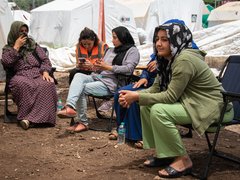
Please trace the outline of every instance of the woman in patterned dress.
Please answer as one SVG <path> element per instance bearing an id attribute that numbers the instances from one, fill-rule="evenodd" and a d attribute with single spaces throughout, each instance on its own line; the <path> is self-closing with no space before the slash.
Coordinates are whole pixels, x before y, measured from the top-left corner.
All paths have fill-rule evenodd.
<path id="1" fill-rule="evenodd" d="M 55 126 L 56 116 L 56 112 L 57 96 L 56 89 L 53 78 L 48 74 L 51 70 L 51 65 L 50 61 L 45 52 L 34 40 L 27 35 L 29 29 L 27 25 L 20 21 L 16 21 L 12 23 L 9 34 L 8 33 L 7 45 L 4 46 L 2 54 L 2 59 L 1 61 L 5 69 L 6 68 L 14 68 L 15 75 L 11 79 L 9 83 L 9 87 L 12 94 L 14 100 L 18 108 L 17 118 L 21 125 L 24 130 L 28 129 L 31 125 L 42 124 L 46 124 L 51 126 Z M 38 58 L 33 54 L 37 54 Z"/>

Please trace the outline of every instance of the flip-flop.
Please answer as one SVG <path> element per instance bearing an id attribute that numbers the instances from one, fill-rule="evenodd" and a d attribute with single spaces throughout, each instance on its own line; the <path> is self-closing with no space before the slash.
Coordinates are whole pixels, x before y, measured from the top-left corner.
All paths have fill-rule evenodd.
<path id="1" fill-rule="evenodd" d="M 150 157 L 152 158 L 148 158 L 144 163 L 145 166 L 148 167 L 156 167 L 167 166 L 173 162 L 174 160 L 174 158 L 164 158 Z M 146 161 L 149 161 L 149 163 L 146 163 Z"/>
<path id="2" fill-rule="evenodd" d="M 192 167 L 188 168 L 183 171 L 180 172 L 173 168 L 174 167 L 168 166 L 165 168 L 164 169 L 168 174 L 169 175 L 165 175 L 158 173 L 160 177 L 165 178 L 177 178 L 183 176 L 190 175 L 192 171 Z"/>
<path id="3" fill-rule="evenodd" d="M 143 149 L 143 141 L 138 141 L 134 143 L 134 147 L 139 149 Z"/>

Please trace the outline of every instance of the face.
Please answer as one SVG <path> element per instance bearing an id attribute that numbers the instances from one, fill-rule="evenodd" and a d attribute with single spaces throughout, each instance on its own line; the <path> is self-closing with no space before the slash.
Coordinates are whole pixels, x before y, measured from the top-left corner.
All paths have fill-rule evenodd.
<path id="1" fill-rule="evenodd" d="M 115 47 L 119 47 L 118 46 L 122 45 L 122 44 L 118 38 L 115 32 L 112 32 L 112 42 Z"/>
<path id="2" fill-rule="evenodd" d="M 27 35 L 28 33 L 28 28 L 26 26 L 22 26 L 20 29 L 20 35 L 24 34 Z"/>
<path id="3" fill-rule="evenodd" d="M 160 30 L 157 34 L 157 36 L 155 38 L 156 48 L 159 56 L 161 56 L 167 59 L 171 59 L 171 52 L 169 40 L 168 40 L 166 31 L 164 30 Z"/>
<path id="4" fill-rule="evenodd" d="M 87 50 L 89 53 L 92 49 L 94 45 L 94 41 L 89 39 L 83 39 L 85 40 L 81 40 L 81 43 L 83 47 L 87 49 Z"/>

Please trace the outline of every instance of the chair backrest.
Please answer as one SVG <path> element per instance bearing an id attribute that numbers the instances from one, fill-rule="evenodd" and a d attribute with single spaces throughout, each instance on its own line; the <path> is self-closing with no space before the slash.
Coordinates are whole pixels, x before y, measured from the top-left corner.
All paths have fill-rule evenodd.
<path id="1" fill-rule="evenodd" d="M 219 78 L 220 82 L 221 82 L 223 87 L 225 91 L 233 93 L 240 94 L 240 56 L 236 55 L 232 55 L 234 56 L 231 56 L 227 59 L 223 68 L 220 73 Z M 234 111 L 234 119 L 239 120 L 240 120 L 240 103 L 239 101 L 235 101 L 234 103 L 233 101 Z"/>

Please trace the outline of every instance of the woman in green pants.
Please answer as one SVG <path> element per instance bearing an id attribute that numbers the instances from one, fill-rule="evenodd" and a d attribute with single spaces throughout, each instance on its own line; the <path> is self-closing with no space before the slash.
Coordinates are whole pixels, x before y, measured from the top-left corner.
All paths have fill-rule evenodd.
<path id="1" fill-rule="evenodd" d="M 223 99 L 220 91 L 222 87 L 204 60 L 205 53 L 197 49 L 192 49 L 192 35 L 189 29 L 184 25 L 176 23 L 168 23 L 155 28 L 153 40 L 154 50 L 157 55 L 158 69 L 158 74 L 153 85 L 148 89 L 141 91 L 128 91 L 124 90 L 120 91 L 119 103 L 124 107 L 128 107 L 134 101 L 139 101 L 141 116 L 144 149 L 156 148 L 156 157 L 145 161 L 144 164 L 148 166 L 161 165 L 166 165 L 166 168 L 159 170 L 159 176 L 167 178 L 179 177 L 191 173 L 192 166 L 192 162 L 187 153 L 176 125 L 192 124 L 193 127 L 198 134 L 202 135 L 212 123 L 218 119 L 220 115 L 220 111 L 223 104 Z M 233 111 L 230 105 L 229 110 L 225 115 L 225 121 L 230 121 L 233 116 Z"/>

